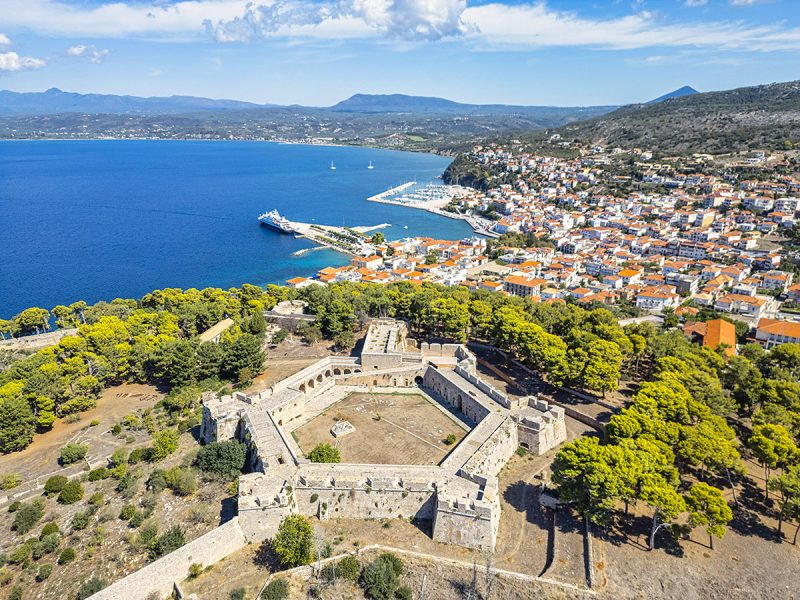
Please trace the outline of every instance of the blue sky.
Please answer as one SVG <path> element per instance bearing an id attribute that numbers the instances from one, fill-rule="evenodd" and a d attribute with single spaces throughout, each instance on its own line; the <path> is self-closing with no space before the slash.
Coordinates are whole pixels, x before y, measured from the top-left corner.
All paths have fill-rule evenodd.
<path id="1" fill-rule="evenodd" d="M 0 0 L 0 89 L 37 92 L 54 86 L 68 91 L 149 95 L 186 94 L 284 104 L 329 105 L 356 92 L 434 95 L 465 102 L 564 105 L 617 104 L 644 101 L 686 84 L 705 91 L 800 78 L 800 0 L 277 0 Z"/>

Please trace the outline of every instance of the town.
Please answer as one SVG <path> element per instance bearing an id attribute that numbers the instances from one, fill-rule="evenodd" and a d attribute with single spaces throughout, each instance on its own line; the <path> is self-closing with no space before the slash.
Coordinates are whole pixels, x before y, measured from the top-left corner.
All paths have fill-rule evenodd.
<path id="1" fill-rule="evenodd" d="M 800 283 L 794 283 L 791 265 L 786 268 L 780 242 L 796 231 L 800 186 L 798 178 L 780 174 L 780 157 L 758 151 L 738 160 L 743 171 L 758 169 L 758 177 L 737 176 L 731 166 L 710 168 L 714 160 L 710 155 L 694 155 L 687 159 L 666 158 L 656 162 L 651 152 L 582 147 L 576 158 L 563 158 L 513 151 L 501 145 L 476 146 L 468 157 L 481 168 L 495 173 L 486 191 L 460 187 L 444 210 L 459 215 L 478 215 L 494 219 L 491 231 L 498 239 L 471 237 L 454 241 L 429 238 L 406 238 L 388 242 L 379 232 L 347 266 L 322 268 L 315 276 L 290 278 L 288 285 L 295 288 L 346 281 L 384 284 L 399 281 L 428 282 L 508 294 L 537 302 L 570 302 L 614 308 L 619 316 L 633 318 L 651 315 L 669 319 L 697 320 L 697 315 L 722 315 L 741 324 L 740 339 L 756 340 L 769 349 L 776 344 L 800 341 Z M 725 328 L 727 345 L 736 346 L 732 325 Z M 553 144 L 569 146 L 555 137 Z"/>

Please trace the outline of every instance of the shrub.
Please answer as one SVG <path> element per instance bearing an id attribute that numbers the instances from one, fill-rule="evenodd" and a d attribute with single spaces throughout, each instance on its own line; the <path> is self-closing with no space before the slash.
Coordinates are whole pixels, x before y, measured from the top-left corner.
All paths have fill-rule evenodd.
<path id="1" fill-rule="evenodd" d="M 180 526 L 175 525 L 156 539 L 150 548 L 150 557 L 154 560 L 171 552 L 179 548 L 185 544 L 185 536 L 183 530 Z"/>
<path id="2" fill-rule="evenodd" d="M 77 481 L 69 481 L 61 491 L 58 497 L 58 502 L 64 504 L 73 504 L 83 498 L 84 492 L 83 486 Z"/>
<path id="3" fill-rule="evenodd" d="M 24 592 L 23 588 L 19 586 L 15 586 L 11 591 L 8 600 L 23 600 L 23 596 Z"/>
<path id="4" fill-rule="evenodd" d="M 285 516 L 279 526 L 278 531 L 273 541 L 273 550 L 283 566 L 287 569 L 307 564 L 311 561 L 314 541 L 313 531 L 308 518 L 300 514 L 293 514 Z"/>
<path id="5" fill-rule="evenodd" d="M 72 561 L 76 558 L 76 553 L 74 549 L 70 547 L 63 550 L 60 554 L 57 563 L 61 565 L 67 564 Z"/>
<path id="6" fill-rule="evenodd" d="M 137 511 L 136 507 L 132 504 L 127 504 L 123 506 L 123 507 L 120 513 L 119 518 L 127 521 L 131 519 L 135 515 Z"/>
<path id="7" fill-rule="evenodd" d="M 18 511 L 21 508 L 22 504 L 20 501 L 14 501 L 9 505 L 8 510 L 9 513 L 13 513 Z"/>
<path id="8" fill-rule="evenodd" d="M 128 451 L 124 448 L 117 448 L 113 453 L 110 459 L 110 464 L 115 467 L 127 463 L 129 459 Z"/>
<path id="9" fill-rule="evenodd" d="M 266 586 L 262 592 L 261 597 L 262 600 L 285 600 L 289 598 L 289 586 L 286 579 L 275 579 Z"/>
<path id="10" fill-rule="evenodd" d="M 179 467 L 175 467 L 168 470 L 164 473 L 167 486 L 177 495 L 182 496 L 187 496 L 193 494 L 197 488 L 197 481 L 195 473 L 191 469 Z"/>
<path id="11" fill-rule="evenodd" d="M 404 573 L 403 564 L 401 559 L 395 555 L 391 553 L 384 553 L 379 556 L 377 560 L 382 560 L 390 564 L 395 573 L 398 577 Z"/>
<path id="12" fill-rule="evenodd" d="M 12 564 L 26 566 L 30 561 L 32 553 L 32 547 L 30 543 L 25 543 L 13 550 L 8 558 L 8 562 Z"/>
<path id="13" fill-rule="evenodd" d="M 357 582 L 361 571 L 361 566 L 359 561 L 355 556 L 349 555 L 337 562 L 337 576 L 348 580 L 352 582 Z"/>
<path id="14" fill-rule="evenodd" d="M 92 515 L 93 514 L 91 510 L 87 510 L 78 513 L 74 516 L 71 523 L 71 527 L 73 531 L 77 531 L 85 529 L 88 525 Z"/>
<path id="15" fill-rule="evenodd" d="M 246 455 L 246 448 L 245 444 L 237 440 L 228 440 L 230 441 L 214 442 L 210 443 L 200 449 L 195 462 L 198 467 L 203 471 L 231 477 L 240 473 L 245 465 Z"/>
<path id="16" fill-rule="evenodd" d="M 153 461 L 158 461 L 175 452 L 178 448 L 179 436 L 177 431 L 173 429 L 168 429 L 154 433 L 152 436 L 153 443 L 151 456 Z"/>
<path id="17" fill-rule="evenodd" d="M 230 599 L 233 600 L 244 600 L 246 591 L 245 588 L 238 588 L 230 593 Z"/>
<path id="18" fill-rule="evenodd" d="M 69 481 L 66 476 L 60 475 L 54 475 L 49 478 L 46 482 L 44 488 L 44 492 L 49 496 L 56 495 L 62 491 L 64 487 Z"/>
<path id="19" fill-rule="evenodd" d="M 120 424 L 116 424 L 112 427 L 111 431 L 113 435 L 118 436 L 122 431 L 122 427 Z"/>
<path id="20" fill-rule="evenodd" d="M 88 451 L 88 446 L 71 442 L 61 448 L 60 458 L 62 465 L 69 465 L 84 459 Z"/>
<path id="21" fill-rule="evenodd" d="M 146 515 L 142 512 L 137 510 L 132 516 L 129 521 L 129 526 L 135 529 L 141 526 L 146 519 Z"/>
<path id="22" fill-rule="evenodd" d="M 76 600 L 85 600 L 94 594 L 104 589 L 108 585 L 106 581 L 98 578 L 92 578 L 84 583 L 80 588 L 76 596 Z"/>
<path id="23" fill-rule="evenodd" d="M 400 587 L 395 591 L 395 597 L 399 600 L 413 600 L 413 592 L 410 586 L 404 585 Z"/>
<path id="24" fill-rule="evenodd" d="M 310 502 L 313 503 L 317 502 L 317 501 L 319 497 L 317 493 L 313 493 L 310 498 Z"/>
<path id="25" fill-rule="evenodd" d="M 128 464 L 136 464 L 140 462 L 144 459 L 145 453 L 145 449 L 141 448 L 136 448 L 130 452 L 130 454 L 128 457 Z"/>
<path id="26" fill-rule="evenodd" d="M 445 439 L 443 440 L 446 445 L 453 445 L 456 441 L 457 439 L 455 435 L 451 433 L 447 435 Z"/>
<path id="27" fill-rule="evenodd" d="M 148 479 L 146 483 L 147 488 L 156 492 L 159 492 L 168 487 L 164 470 L 159 469 L 155 469 L 151 474 Z"/>
<path id="28" fill-rule="evenodd" d="M 385 555 L 381 555 L 365 567 L 362 579 L 363 586 L 367 597 L 376 600 L 390 600 L 397 588 L 399 576 L 392 561 L 385 559 Z"/>
<path id="29" fill-rule="evenodd" d="M 98 507 L 104 505 L 104 496 L 102 492 L 94 492 L 88 501 L 90 505 Z"/>
<path id="30" fill-rule="evenodd" d="M 202 564 L 198 563 L 194 563 L 189 566 L 188 573 L 189 578 L 195 578 L 202 574 L 204 569 Z"/>
<path id="31" fill-rule="evenodd" d="M 149 547 L 155 543 L 158 535 L 158 525 L 151 521 L 145 523 L 138 532 L 137 539 L 138 544 L 143 547 Z"/>
<path id="32" fill-rule="evenodd" d="M 49 535 L 55 533 L 60 533 L 60 530 L 56 522 L 51 521 L 45 524 L 41 531 L 40 536 L 39 535 L 40 540 Z"/>
<path id="33" fill-rule="evenodd" d="M 5 473 L 0 476 L 0 489 L 4 490 L 8 490 L 12 489 L 16 487 L 20 484 L 20 476 L 15 473 Z"/>
<path id="34" fill-rule="evenodd" d="M 49 554 L 55 551 L 61 542 L 61 537 L 60 533 L 50 533 L 34 544 L 32 550 L 32 556 L 36 561 L 46 554 Z"/>
<path id="35" fill-rule="evenodd" d="M 89 424 L 90 427 L 95 427 L 99 425 L 99 423 L 100 423 L 98 419 L 92 419 Z"/>
<path id="36" fill-rule="evenodd" d="M 309 458 L 312 462 L 319 463 L 337 463 L 341 462 L 341 458 L 340 451 L 329 444 L 323 443 L 314 447 L 309 454 Z"/>
<path id="37" fill-rule="evenodd" d="M 108 468 L 100 467 L 89 472 L 88 477 L 88 481 L 97 481 L 107 479 L 111 474 Z"/>
<path id="38" fill-rule="evenodd" d="M 53 565 L 49 563 L 44 564 L 40 565 L 35 579 L 39 582 L 43 581 L 48 578 L 51 574 L 53 570 Z"/>
<path id="39" fill-rule="evenodd" d="M 16 512 L 15 517 L 12 523 L 12 529 L 20 535 L 27 534 L 44 515 L 44 501 L 40 498 L 27 503 L 22 503 Z"/>

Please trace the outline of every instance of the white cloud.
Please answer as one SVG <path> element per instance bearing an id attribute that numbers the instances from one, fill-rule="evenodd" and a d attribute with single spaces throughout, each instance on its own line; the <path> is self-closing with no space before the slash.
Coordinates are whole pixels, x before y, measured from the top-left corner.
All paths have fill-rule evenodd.
<path id="1" fill-rule="evenodd" d="M 478 49 L 519 49 L 566 46 L 618 49 L 679 47 L 769 51 L 800 49 L 800 28 L 790 26 L 784 21 L 761 25 L 738 21 L 683 22 L 666 20 L 662 13 L 639 11 L 614 19 L 583 18 L 576 13 L 552 9 L 544 0 L 509 4 L 495 3 L 474 5 L 462 0 L 141 0 L 129 3 L 119 0 L 101 4 L 69 3 L 65 0 L 2 0 L 4 27 L 26 28 L 42 34 L 96 38 L 107 37 L 138 37 L 147 39 L 196 40 L 205 33 L 222 42 L 243 42 L 254 39 L 271 38 L 302 42 L 307 39 L 388 39 L 422 42 L 461 37 Z M 684 0 L 686 4 L 700 5 L 704 0 Z M 729 0 L 738 3 L 752 3 L 758 0 Z"/>
<path id="2" fill-rule="evenodd" d="M 471 36 L 477 44 L 487 43 L 492 47 L 526 48 L 537 47 L 577 46 L 607 49 L 630 49 L 654 47 L 697 47 L 744 50 L 783 50 L 800 48 L 800 29 L 786 29 L 779 26 L 749 26 L 739 22 L 720 22 L 662 24 L 653 13 L 643 12 L 615 19 L 599 20 L 584 19 L 573 13 L 550 10 L 545 3 L 530 5 L 507 5 L 496 3 L 468 8 L 463 15 L 465 22 L 475 24 L 479 32 Z"/>
<path id="3" fill-rule="evenodd" d="M 685 5 L 688 7 L 696 7 L 703 6 L 707 4 L 708 0 L 685 0 Z"/>
<path id="4" fill-rule="evenodd" d="M 432 41 L 447 37 L 457 36 L 468 30 L 461 17 L 467 6 L 466 0 L 343 0 L 339 2 L 314 2 L 306 0 L 275 0 L 269 3 L 249 3 L 243 13 L 231 19 L 211 20 L 204 21 L 205 29 L 219 42 L 242 42 L 271 35 L 303 31 L 308 34 L 308 28 L 334 24 L 337 31 L 342 35 L 342 26 L 352 26 L 348 37 L 381 34 L 394 38 L 413 41 Z"/>
<path id="5" fill-rule="evenodd" d="M 734 6 L 751 6 L 762 3 L 766 2 L 768 0 L 730 0 L 730 4 Z"/>
<path id="6" fill-rule="evenodd" d="M 0 71 L 18 71 L 28 69 L 34 69 L 44 67 L 46 63 L 44 60 L 30 57 L 20 56 L 15 52 L 8 52 L 4 53 L 0 53 Z"/>
<path id="7" fill-rule="evenodd" d="M 7 45 L 11 45 L 11 41 L 10 38 L 6 35 L 2 33 L 0 33 L 0 46 Z"/>
<path id="8" fill-rule="evenodd" d="M 94 45 L 79 45 L 68 48 L 67 53 L 70 56 L 83 58 L 93 64 L 101 64 L 103 61 L 110 51 L 105 49 L 99 50 Z"/>

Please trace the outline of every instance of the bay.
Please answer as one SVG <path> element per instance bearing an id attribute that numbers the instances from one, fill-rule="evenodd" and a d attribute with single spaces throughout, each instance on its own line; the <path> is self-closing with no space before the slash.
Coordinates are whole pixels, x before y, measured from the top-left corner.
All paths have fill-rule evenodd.
<path id="1" fill-rule="evenodd" d="M 90 303 L 121 297 L 138 297 L 154 289 L 166 287 L 232 287 L 247 282 L 256 284 L 283 283 L 290 277 L 313 275 L 320 267 L 348 264 L 348 257 L 329 250 L 316 250 L 296 258 L 293 253 L 312 244 L 259 226 L 257 215 L 274 208 L 291 220 L 349 226 L 391 224 L 384 232 L 388 239 L 420 235 L 456 240 L 472 234 L 467 224 L 423 211 L 365 201 L 367 197 L 408 181 L 431 182 L 443 172 L 451 159 L 432 155 L 363 148 L 229 141 L 143 141 L 125 140 L 65 141 L 0 141 L 0 316 L 7 318 L 29 306 L 51 307 L 83 299 Z"/>

